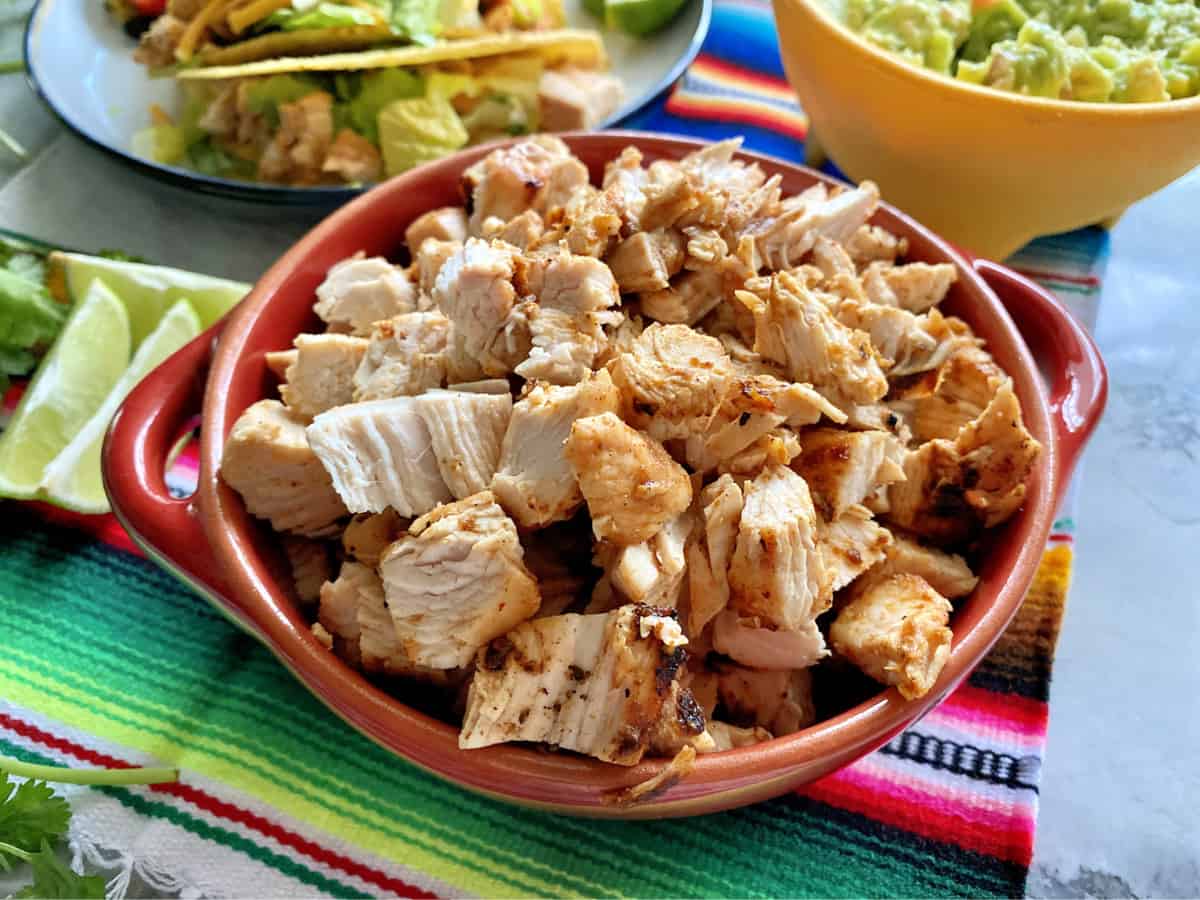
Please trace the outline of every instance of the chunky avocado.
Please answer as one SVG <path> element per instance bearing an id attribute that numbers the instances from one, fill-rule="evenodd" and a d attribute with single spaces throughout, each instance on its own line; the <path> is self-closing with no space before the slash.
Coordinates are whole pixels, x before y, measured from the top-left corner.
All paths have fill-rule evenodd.
<path id="1" fill-rule="evenodd" d="M 845 24 L 872 42 L 914 63 L 964 81 L 1033 96 L 1097 102 L 1154 102 L 1200 95 L 1200 5 L 1194 0 L 844 0 Z"/>

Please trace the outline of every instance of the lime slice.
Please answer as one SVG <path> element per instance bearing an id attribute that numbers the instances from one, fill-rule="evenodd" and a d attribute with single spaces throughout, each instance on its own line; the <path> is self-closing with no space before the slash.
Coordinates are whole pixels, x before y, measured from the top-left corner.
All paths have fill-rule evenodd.
<path id="1" fill-rule="evenodd" d="M 608 27 L 618 29 L 628 34 L 639 37 L 653 33 L 663 27 L 673 19 L 687 0 L 605 0 L 605 20 Z"/>
<path id="2" fill-rule="evenodd" d="M 130 322 L 125 306 L 102 282 L 94 281 L 80 304 L 76 306 L 22 398 L 0 439 L 0 495 L 24 499 L 33 497 L 42 480 L 44 470 L 94 414 L 128 365 L 131 351 Z"/>
<path id="3" fill-rule="evenodd" d="M 181 300 L 169 309 L 156 328 L 138 348 L 132 360 L 93 415 L 70 442 L 46 468 L 41 484 L 46 500 L 79 512 L 93 514 L 106 513 L 110 509 L 101 476 L 101 451 L 106 430 L 119 405 L 140 380 L 203 330 L 200 319 L 187 300 Z"/>
<path id="4" fill-rule="evenodd" d="M 118 295 L 127 307 L 134 346 L 138 346 L 157 325 L 167 309 L 181 299 L 189 299 L 203 328 L 209 327 L 244 297 L 251 287 L 247 284 L 170 268 L 113 260 L 74 253 L 55 253 L 50 256 L 51 268 L 63 271 L 69 296 L 76 300 L 85 294 L 94 279 L 99 278 Z"/>

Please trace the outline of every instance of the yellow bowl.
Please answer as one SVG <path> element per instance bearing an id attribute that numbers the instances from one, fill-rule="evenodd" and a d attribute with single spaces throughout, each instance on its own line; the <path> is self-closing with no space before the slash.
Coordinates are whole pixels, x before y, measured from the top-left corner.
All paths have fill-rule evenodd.
<path id="1" fill-rule="evenodd" d="M 965 83 L 910 65 L 856 36 L 819 0 L 773 0 L 785 69 L 821 147 L 851 179 L 875 179 L 887 200 L 948 239 L 980 255 L 1002 259 L 1034 237 L 1115 219 L 1126 207 L 1173 181 L 1200 162 L 1200 97 L 1153 104 L 1099 104 L 1028 97 Z"/>

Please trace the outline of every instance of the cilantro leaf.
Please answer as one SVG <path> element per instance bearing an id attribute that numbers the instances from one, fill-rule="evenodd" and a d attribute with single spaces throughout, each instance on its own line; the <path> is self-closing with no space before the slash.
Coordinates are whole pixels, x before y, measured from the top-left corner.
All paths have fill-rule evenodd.
<path id="1" fill-rule="evenodd" d="M 39 851 L 30 858 L 33 875 L 33 883 L 14 894 L 14 898 L 44 898 L 48 900 L 105 900 L 106 879 L 99 876 L 82 876 L 75 873 L 57 857 L 47 841 L 43 841 Z"/>
<path id="2" fill-rule="evenodd" d="M 0 841 L 26 851 L 36 851 L 43 843 L 55 841 L 66 833 L 70 816 L 70 807 L 66 800 L 56 795 L 46 782 L 31 780 L 16 785 L 6 777 L 0 788 Z"/>

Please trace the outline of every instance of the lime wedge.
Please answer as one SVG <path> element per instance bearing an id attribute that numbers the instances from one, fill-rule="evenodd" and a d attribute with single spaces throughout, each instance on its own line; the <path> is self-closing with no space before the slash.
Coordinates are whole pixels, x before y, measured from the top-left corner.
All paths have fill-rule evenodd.
<path id="1" fill-rule="evenodd" d="M 603 18 L 604 14 L 604 0 L 583 0 L 582 4 L 586 12 L 599 18 Z"/>
<path id="2" fill-rule="evenodd" d="M 157 325 L 168 308 L 181 299 L 189 299 L 203 328 L 209 327 L 244 297 L 251 287 L 247 284 L 165 267 L 119 261 L 73 253 L 55 253 L 50 256 L 51 268 L 64 273 L 68 294 L 76 300 L 85 294 L 93 280 L 99 278 L 119 296 L 127 307 L 134 346 L 138 346 Z"/>
<path id="3" fill-rule="evenodd" d="M 129 363 L 131 350 L 130 321 L 124 305 L 102 282 L 94 281 L 81 302 L 76 306 L 18 405 L 0 439 L 0 495 L 24 499 L 33 498 L 42 480 L 44 469 L 74 437 L 98 409 Z"/>
<path id="4" fill-rule="evenodd" d="M 45 498 L 50 502 L 79 512 L 93 514 L 106 513 L 110 509 L 101 476 L 101 451 L 107 427 L 120 404 L 141 379 L 203 330 L 200 320 L 188 300 L 180 300 L 171 307 L 154 330 L 138 348 L 132 360 L 96 411 L 70 442 L 46 468 L 41 484 Z"/>
<path id="5" fill-rule="evenodd" d="M 640 37 L 653 33 L 663 27 L 673 19 L 687 0 L 606 0 L 604 7 L 606 24 L 611 28 L 615 28 L 633 36 Z"/>

